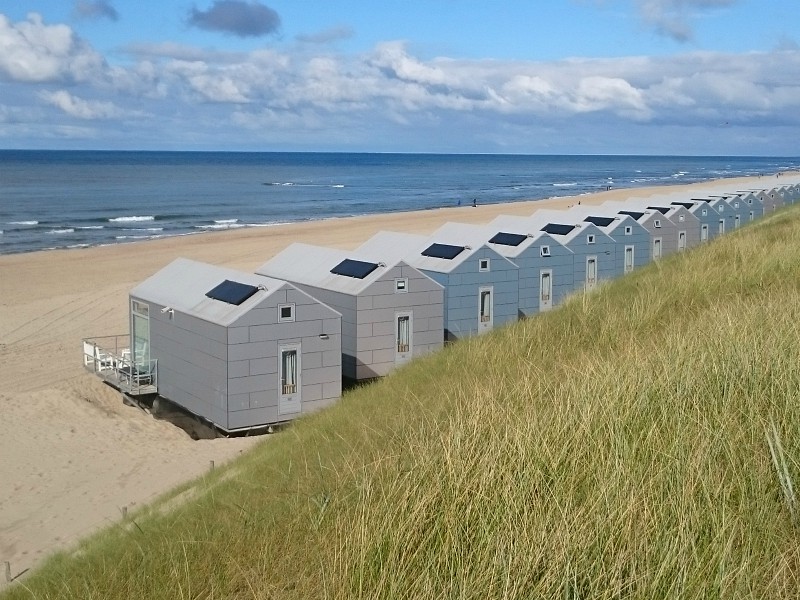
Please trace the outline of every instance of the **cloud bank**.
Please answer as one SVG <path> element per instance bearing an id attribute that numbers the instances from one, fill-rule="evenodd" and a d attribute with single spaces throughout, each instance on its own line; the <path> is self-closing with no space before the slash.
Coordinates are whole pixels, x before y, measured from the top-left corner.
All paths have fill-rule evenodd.
<path id="1" fill-rule="evenodd" d="M 417 151 L 614 152 L 687 152 L 695 142 L 698 153 L 778 153 L 793 148 L 800 126 L 800 49 L 790 47 L 772 52 L 737 54 L 694 52 L 675 56 L 543 61 L 502 61 L 441 58 L 421 59 L 402 41 L 380 43 L 364 54 L 298 53 L 262 48 L 247 52 L 224 52 L 169 43 L 129 45 L 125 65 L 112 65 L 65 25 L 48 25 L 33 15 L 15 24 L 0 15 L 0 76 L 5 90 L 0 106 L 0 142 L 7 146 L 19 135 L 42 140 L 70 125 L 83 135 L 92 126 L 94 138 L 143 147 L 168 143 L 179 146 Z M 128 122 L 124 138 L 118 136 L 114 123 Z"/>
<path id="2" fill-rule="evenodd" d="M 78 17 L 91 19 L 104 18 L 116 21 L 119 19 L 119 14 L 108 0 L 76 0 L 74 7 L 74 12 Z"/>

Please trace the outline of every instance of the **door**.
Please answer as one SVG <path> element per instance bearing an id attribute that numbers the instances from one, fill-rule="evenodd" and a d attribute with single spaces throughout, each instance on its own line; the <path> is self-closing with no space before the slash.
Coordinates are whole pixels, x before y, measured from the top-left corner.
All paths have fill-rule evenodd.
<path id="1" fill-rule="evenodd" d="M 734 222 L 734 228 L 737 229 L 739 228 L 740 224 L 740 215 L 735 215 Z"/>
<path id="2" fill-rule="evenodd" d="M 301 412 L 301 376 L 302 372 L 301 363 L 301 344 L 286 344 L 279 346 L 278 360 L 279 390 L 279 398 L 278 415 L 286 415 Z"/>
<path id="3" fill-rule="evenodd" d="M 634 268 L 634 246 L 630 245 L 625 246 L 624 262 L 624 273 L 630 273 Z"/>
<path id="4" fill-rule="evenodd" d="M 552 308 L 552 293 L 553 289 L 552 276 L 552 269 L 542 269 L 540 272 L 540 283 L 539 306 L 539 311 L 541 312 L 549 310 Z"/>
<path id="5" fill-rule="evenodd" d="M 491 330 L 493 327 L 493 287 L 489 286 L 479 287 L 479 307 L 478 332 L 481 333 Z"/>
<path id="6" fill-rule="evenodd" d="M 678 242 L 678 250 L 681 251 L 686 249 L 686 232 L 684 231 L 679 231 Z"/>
<path id="7" fill-rule="evenodd" d="M 709 240 L 708 239 L 709 229 L 707 224 L 702 224 L 701 226 L 700 237 L 701 242 L 705 242 Z"/>
<path id="8" fill-rule="evenodd" d="M 596 286 L 597 280 L 597 256 L 591 256 L 587 257 L 586 264 L 586 289 L 588 290 L 592 289 Z"/>
<path id="9" fill-rule="evenodd" d="M 408 312 L 396 313 L 395 322 L 396 344 L 395 363 L 400 363 L 408 361 L 412 357 L 413 347 L 413 326 L 412 313 Z"/>
<path id="10" fill-rule="evenodd" d="M 724 219 L 720 219 L 719 221 L 719 225 L 718 232 L 720 235 L 725 233 L 725 224 Z"/>
<path id="11" fill-rule="evenodd" d="M 653 241 L 653 260 L 657 260 L 661 258 L 662 254 L 662 238 L 655 238 Z"/>

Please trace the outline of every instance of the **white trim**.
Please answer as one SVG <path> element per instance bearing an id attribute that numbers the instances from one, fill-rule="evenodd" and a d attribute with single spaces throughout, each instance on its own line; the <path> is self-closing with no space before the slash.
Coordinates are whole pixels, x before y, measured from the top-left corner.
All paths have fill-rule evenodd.
<path id="1" fill-rule="evenodd" d="M 480 286 L 478 290 L 478 312 L 477 316 L 478 322 L 478 332 L 481 333 L 493 329 L 494 311 L 494 297 L 493 286 Z M 488 292 L 488 308 L 485 302 L 484 296 Z"/>
<path id="2" fill-rule="evenodd" d="M 541 269 L 539 276 L 539 311 L 541 312 L 546 311 L 551 309 L 553 304 L 553 274 L 552 269 Z M 549 284 L 549 294 L 545 294 L 545 290 L 543 285 L 545 280 L 545 276 L 547 276 Z"/>
<path id="3" fill-rule="evenodd" d="M 540 256 L 543 257 L 547 257 L 551 256 L 550 246 L 548 245 L 544 245 L 540 246 Z"/>
<path id="4" fill-rule="evenodd" d="M 408 285 L 409 283 L 408 278 L 395 278 L 395 293 L 408 293 Z"/>
<path id="5" fill-rule="evenodd" d="M 490 270 L 490 259 L 486 258 L 481 258 L 483 259 L 479 259 L 479 272 L 489 272 Z"/>
<path id="6" fill-rule="evenodd" d="M 398 363 L 407 361 L 413 356 L 413 311 L 403 311 L 395 313 L 394 321 L 395 343 L 395 362 Z M 408 319 L 407 330 L 401 331 L 400 319 Z M 401 347 L 401 335 L 406 336 L 405 344 Z"/>
<path id="7" fill-rule="evenodd" d="M 278 415 L 292 414 L 301 412 L 302 402 L 302 352 L 300 343 L 279 344 L 277 360 L 278 364 L 277 379 L 279 406 L 278 404 Z M 288 364 L 285 355 L 293 352 L 295 356 L 294 365 Z M 294 372 L 286 372 L 284 367 L 293 368 Z"/>
<path id="8" fill-rule="evenodd" d="M 624 248 L 624 258 L 623 267 L 626 274 L 634 270 L 635 264 L 635 247 L 632 245 L 626 245 Z M 630 265 L 628 262 L 628 253 L 630 250 Z"/>
<path id="9" fill-rule="evenodd" d="M 585 288 L 588 290 L 593 289 L 597 285 L 598 279 L 598 263 L 597 256 L 593 255 L 594 256 L 587 256 L 586 259 L 585 284 Z M 593 269 L 590 269 L 590 263 L 593 263 Z M 593 277 L 589 276 L 593 274 Z"/>
<path id="10" fill-rule="evenodd" d="M 296 314 L 295 316 L 296 308 L 294 303 L 287 303 L 283 304 L 278 304 L 278 322 L 295 322 Z M 284 311 L 288 308 L 289 314 L 284 316 Z"/>

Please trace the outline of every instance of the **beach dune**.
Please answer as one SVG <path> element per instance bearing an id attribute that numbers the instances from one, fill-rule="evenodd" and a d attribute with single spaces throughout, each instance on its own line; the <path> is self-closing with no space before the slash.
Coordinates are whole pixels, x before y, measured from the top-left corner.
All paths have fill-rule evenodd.
<path id="1" fill-rule="evenodd" d="M 128 290 L 179 256 L 250 272 L 294 241 L 348 249 L 356 247 L 380 229 L 429 233 L 447 221 L 486 223 L 498 214 L 530 215 L 537 208 L 554 208 L 679 191 L 686 186 L 663 188 L 620 189 L 587 196 L 480 206 L 466 206 L 412 213 L 388 214 L 210 233 L 115 246 L 0 256 L 0 402 L 4 435 L 0 436 L 0 562 L 10 562 L 12 577 L 27 571 L 50 553 L 67 547 L 100 527 L 119 520 L 124 506 L 132 510 L 171 488 L 206 471 L 212 459 L 218 465 L 258 443 L 269 443 L 269 437 L 193 440 L 186 431 L 167 421 L 157 420 L 140 409 L 123 404 L 121 395 L 82 369 L 81 338 L 128 333 Z M 693 184 L 692 189 L 727 187 L 732 190 L 777 185 L 783 181 L 765 177 Z M 0 588 L 7 583 L 0 573 Z"/>

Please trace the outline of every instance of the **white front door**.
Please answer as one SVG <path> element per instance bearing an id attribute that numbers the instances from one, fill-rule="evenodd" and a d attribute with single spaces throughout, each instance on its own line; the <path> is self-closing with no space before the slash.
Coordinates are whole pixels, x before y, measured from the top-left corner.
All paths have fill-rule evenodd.
<path id="1" fill-rule="evenodd" d="M 630 273 L 634 268 L 634 246 L 630 245 L 625 246 L 624 262 L 624 273 Z"/>
<path id="2" fill-rule="evenodd" d="M 479 292 L 478 329 L 478 333 L 482 333 L 491 330 L 493 327 L 493 287 L 489 286 L 484 286 L 479 288 Z"/>
<path id="3" fill-rule="evenodd" d="M 406 362 L 412 357 L 413 347 L 413 316 L 411 312 L 396 313 L 395 319 L 396 347 L 395 362 L 398 363 Z"/>
<path id="4" fill-rule="evenodd" d="M 540 283 L 539 306 L 539 311 L 541 312 L 549 310 L 552 308 L 552 293 L 553 289 L 552 276 L 552 269 L 542 269 L 540 272 Z"/>
<path id="5" fill-rule="evenodd" d="M 702 224 L 701 227 L 700 236 L 701 242 L 705 242 L 708 241 L 708 237 L 709 229 L 707 224 Z"/>
<path id="6" fill-rule="evenodd" d="M 589 290 L 595 287 L 597 282 L 597 256 L 591 256 L 587 257 L 586 264 L 586 289 Z"/>
<path id="7" fill-rule="evenodd" d="M 301 347 L 300 343 L 280 345 L 278 354 L 279 398 L 278 415 L 284 415 L 301 412 Z"/>
<path id="8" fill-rule="evenodd" d="M 684 231 L 679 231 L 678 242 L 678 250 L 682 250 L 681 251 L 686 249 L 686 232 Z"/>
<path id="9" fill-rule="evenodd" d="M 740 224 L 740 215 L 735 215 L 734 226 L 735 229 L 739 228 Z"/>
<path id="10" fill-rule="evenodd" d="M 662 254 L 662 238 L 655 238 L 653 241 L 653 260 L 661 259 Z"/>
<path id="11" fill-rule="evenodd" d="M 725 232 L 725 224 L 724 219 L 720 219 L 719 222 L 719 226 L 718 233 L 720 234 L 724 234 Z"/>

